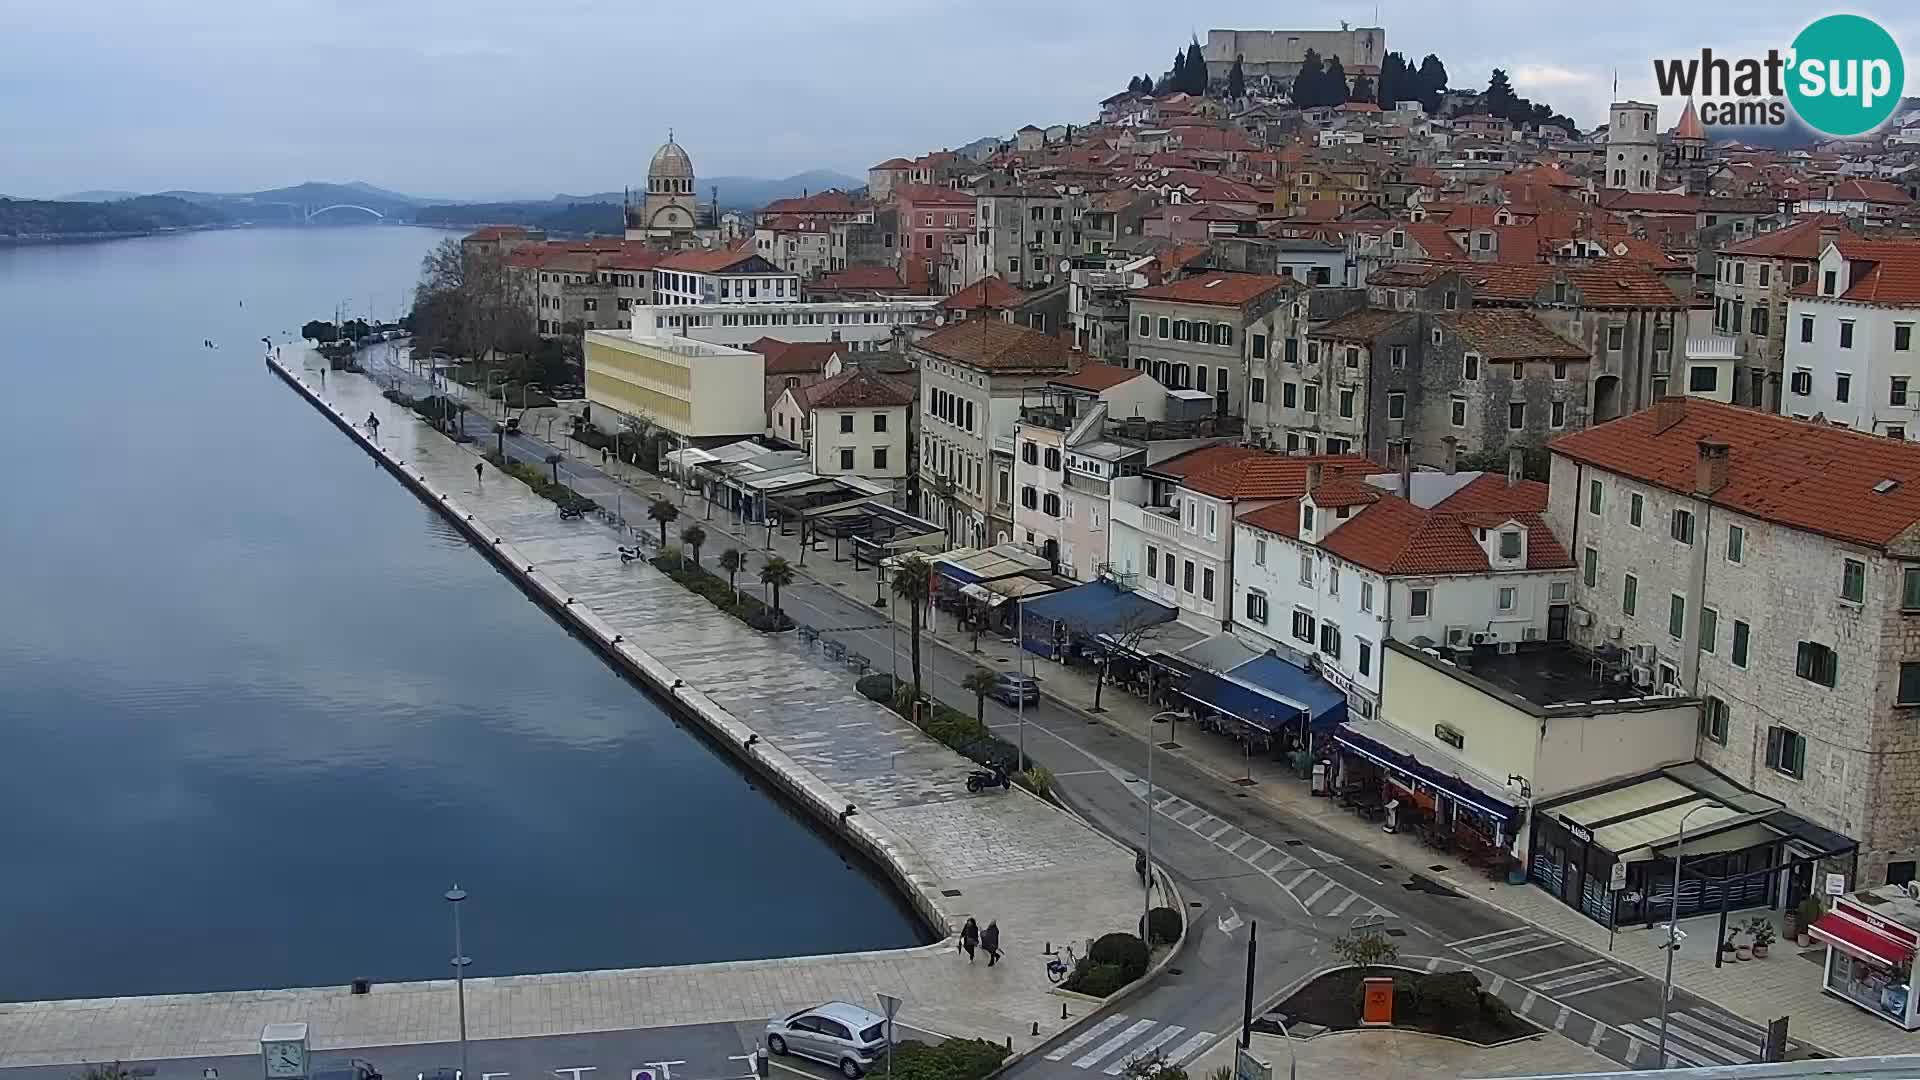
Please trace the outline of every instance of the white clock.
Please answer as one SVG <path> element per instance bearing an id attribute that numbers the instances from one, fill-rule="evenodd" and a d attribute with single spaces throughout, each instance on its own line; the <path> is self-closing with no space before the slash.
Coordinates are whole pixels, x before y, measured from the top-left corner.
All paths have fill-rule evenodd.
<path id="1" fill-rule="evenodd" d="M 308 1048 L 307 1027 L 306 1023 L 276 1023 L 265 1025 L 260 1041 L 262 1052 L 265 1076 L 274 1080 L 303 1080 L 308 1074 Z"/>

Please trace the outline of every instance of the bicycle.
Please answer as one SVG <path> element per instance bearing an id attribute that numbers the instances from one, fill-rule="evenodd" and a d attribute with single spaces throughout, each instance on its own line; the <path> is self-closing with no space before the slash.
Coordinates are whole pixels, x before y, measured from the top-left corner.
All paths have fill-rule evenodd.
<path id="1" fill-rule="evenodd" d="M 1046 974 L 1050 983 L 1059 984 L 1070 975 L 1076 965 L 1076 958 L 1070 945 L 1063 945 L 1061 953 L 1048 957 L 1046 965 Z"/>

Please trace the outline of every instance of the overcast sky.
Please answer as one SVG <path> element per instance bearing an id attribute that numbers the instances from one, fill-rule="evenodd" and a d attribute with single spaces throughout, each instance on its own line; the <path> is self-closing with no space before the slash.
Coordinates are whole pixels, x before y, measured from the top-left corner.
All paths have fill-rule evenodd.
<path id="1" fill-rule="evenodd" d="M 1812 15 L 1806 5 L 1775 0 L 1680 5 L 1649 0 L 1335 3 L 1302 7 L 1244 0 L 1189 5 L 1141 0 L 744 0 L 680 5 L 641 0 L 117 0 L 0 0 L 0 194 L 46 197 L 88 188 L 250 190 L 313 179 L 362 180 L 408 193 L 462 197 L 602 191 L 643 182 L 648 159 L 671 125 L 701 174 L 779 176 L 818 167 L 860 176 L 870 163 L 1009 132 L 1024 123 L 1085 122 L 1133 73 L 1165 71 L 1175 47 L 1210 28 L 1332 28 L 1342 19 L 1385 27 L 1389 49 L 1444 59 L 1455 87 L 1483 87 L 1490 67 L 1507 67 L 1520 91 L 1592 126 L 1602 122 L 1616 67 L 1622 94 L 1652 98 L 1652 57 L 1784 47 Z M 1848 9 L 1877 18 L 1920 61 L 1920 7 L 1881 1 Z"/>

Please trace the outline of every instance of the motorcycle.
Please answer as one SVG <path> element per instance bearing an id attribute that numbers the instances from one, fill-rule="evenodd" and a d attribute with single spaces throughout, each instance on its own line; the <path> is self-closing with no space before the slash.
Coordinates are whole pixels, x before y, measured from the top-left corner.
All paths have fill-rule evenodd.
<path id="1" fill-rule="evenodd" d="M 996 763 L 989 769 L 974 769 L 969 772 L 966 782 L 966 788 L 971 793 L 977 793 L 987 788 L 998 787 L 1005 789 L 1010 787 L 1010 778 L 1004 765 Z"/>
<path id="2" fill-rule="evenodd" d="M 568 506 L 561 506 L 558 512 L 561 520 L 580 519 L 584 518 L 584 511 L 578 507 Z"/>
<path id="3" fill-rule="evenodd" d="M 637 546 L 630 547 L 622 545 L 617 549 L 621 561 L 624 565 L 642 558 L 642 550 Z"/>

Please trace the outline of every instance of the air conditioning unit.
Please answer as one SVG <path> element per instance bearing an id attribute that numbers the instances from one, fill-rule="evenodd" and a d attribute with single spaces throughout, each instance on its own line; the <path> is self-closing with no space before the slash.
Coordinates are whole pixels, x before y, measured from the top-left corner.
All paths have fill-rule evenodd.
<path id="1" fill-rule="evenodd" d="M 1617 642 L 1623 638 L 1624 628 L 1618 624 L 1613 624 L 1606 628 L 1606 636 L 1609 640 Z"/>
<path id="2" fill-rule="evenodd" d="M 1657 692 L 1659 696 L 1666 697 L 1680 697 L 1684 696 L 1684 692 L 1678 684 L 1669 682 L 1661 684 Z"/>
<path id="3" fill-rule="evenodd" d="M 1582 607 L 1574 607 L 1573 612 L 1573 620 L 1576 625 L 1583 628 L 1591 627 L 1594 622 L 1594 616 L 1591 611 Z"/>
<path id="4" fill-rule="evenodd" d="M 1541 635 L 1540 627 L 1527 627 L 1524 632 L 1524 640 L 1530 641 L 1534 641 L 1539 639 Z"/>
<path id="5" fill-rule="evenodd" d="M 1447 627 L 1446 632 L 1447 645 L 1456 647 L 1467 643 L 1470 629 L 1465 627 Z"/>
<path id="6" fill-rule="evenodd" d="M 1636 664 L 1631 666 L 1630 671 L 1632 682 L 1636 687 L 1644 690 L 1652 687 L 1653 672 L 1650 666 Z"/>
<path id="7" fill-rule="evenodd" d="M 1471 642 L 1475 645 L 1482 645 L 1492 642 L 1497 638 L 1492 632 L 1478 631 L 1471 634 Z"/>
<path id="8" fill-rule="evenodd" d="M 1516 653 L 1517 649 L 1517 644 L 1513 642 L 1504 641 L 1497 644 L 1497 650 L 1499 654 L 1508 655 Z M 1528 633 L 1533 633 L 1530 629 Z"/>

